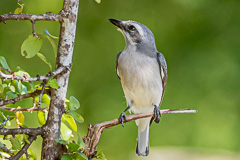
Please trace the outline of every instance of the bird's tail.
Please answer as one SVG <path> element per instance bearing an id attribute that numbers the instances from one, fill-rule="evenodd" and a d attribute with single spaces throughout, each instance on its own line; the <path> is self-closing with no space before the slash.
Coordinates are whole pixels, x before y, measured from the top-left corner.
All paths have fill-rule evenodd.
<path id="1" fill-rule="evenodd" d="M 138 127 L 138 138 L 137 143 L 136 154 L 140 156 L 147 156 L 149 153 L 149 133 L 150 119 L 152 118 L 146 118 L 142 119 L 136 120 L 136 123 Z"/>

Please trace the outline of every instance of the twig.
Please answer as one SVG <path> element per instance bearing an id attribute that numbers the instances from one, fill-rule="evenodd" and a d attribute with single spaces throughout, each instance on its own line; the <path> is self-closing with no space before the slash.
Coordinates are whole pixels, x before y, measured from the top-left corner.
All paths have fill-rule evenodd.
<path id="1" fill-rule="evenodd" d="M 39 21 L 61 21 L 62 17 L 60 14 L 53 14 L 49 12 L 46 12 L 48 13 L 36 15 L 32 14 L 12 14 L 12 13 L 0 15 L 0 22 L 2 22 L 6 24 L 6 20 L 22 20 Z"/>
<path id="2" fill-rule="evenodd" d="M 33 20 L 31 20 L 32 24 L 32 32 L 33 36 L 37 38 L 38 40 L 39 38 L 35 31 L 35 21 Z"/>
<path id="3" fill-rule="evenodd" d="M 6 121 L 5 118 L 0 126 L 0 128 L 2 128 L 6 125 L 7 121 L 9 121 L 10 118 L 9 117 L 8 115 Z"/>
<path id="4" fill-rule="evenodd" d="M 48 82 L 46 81 L 44 81 L 42 85 L 42 89 L 40 94 L 39 97 L 38 104 L 37 108 L 40 109 L 41 107 L 42 98 L 44 93 L 46 83 Z"/>
<path id="5" fill-rule="evenodd" d="M 24 99 L 32 97 L 35 97 L 41 94 L 42 90 L 36 90 L 36 91 L 22 95 L 18 95 L 18 97 L 7 100 L 0 100 L 0 109 L 2 108 L 1 106 L 4 106 L 9 104 L 13 104 Z M 49 94 L 49 91 L 51 90 L 47 89 L 44 91 L 44 93 Z"/>
<path id="6" fill-rule="evenodd" d="M 5 145 L 1 146 L 0 144 L 0 150 L 2 150 L 2 151 L 7 153 L 11 155 L 13 155 L 13 151 L 9 150 Z"/>
<path id="7" fill-rule="evenodd" d="M 0 128 L 0 135 L 14 135 L 19 134 L 34 135 L 41 135 L 43 134 L 43 130 L 42 127 L 37 127 L 39 128 L 16 128 L 12 129 L 4 128 Z"/>
<path id="8" fill-rule="evenodd" d="M 0 70 L 3 70 L 11 74 L 13 74 L 13 72 L 8 69 L 1 67 L 0 66 Z"/>
<path id="9" fill-rule="evenodd" d="M 48 110 L 50 108 L 32 108 L 34 107 L 28 108 L 14 108 L 3 106 L 1 108 L 0 106 L 0 110 L 2 110 L 14 112 L 21 111 L 25 112 L 40 111 Z"/>
<path id="10" fill-rule="evenodd" d="M 27 154 L 28 154 L 27 151 L 33 141 L 36 140 L 36 135 L 31 135 L 33 136 L 30 136 L 28 140 L 29 142 L 28 144 L 26 141 L 22 149 L 14 156 L 9 159 L 11 160 L 18 160 L 24 153 Z"/>
<path id="11" fill-rule="evenodd" d="M 96 148 L 100 139 L 102 133 L 105 128 L 107 128 L 121 124 L 118 119 L 114 119 L 114 120 L 100 123 L 93 125 L 90 124 L 88 128 L 88 133 L 86 137 L 83 137 L 83 140 L 85 144 L 84 154 L 91 160 L 93 158 L 94 158 L 97 153 Z M 135 114 L 129 115 L 127 116 L 127 120 L 124 120 L 124 123 L 128 122 L 142 118 L 152 117 L 153 115 L 153 113 L 144 113 L 139 114 Z M 159 111 L 162 113 L 160 114 L 177 113 L 196 113 L 197 111 L 198 110 L 186 109 L 177 109 L 175 110 L 166 109 Z"/>
<path id="12" fill-rule="evenodd" d="M 39 81 L 47 80 L 51 77 L 53 77 L 62 73 L 65 71 L 69 70 L 68 69 L 67 67 L 60 67 L 56 69 L 56 70 L 45 75 L 40 75 L 42 76 L 37 75 L 36 77 L 27 77 L 26 75 L 22 77 L 20 76 L 18 76 L 14 74 L 6 74 L 0 71 L 0 77 L 2 77 L 4 79 L 10 79 L 14 80 L 15 78 L 15 80 L 28 81 L 28 82 Z"/>

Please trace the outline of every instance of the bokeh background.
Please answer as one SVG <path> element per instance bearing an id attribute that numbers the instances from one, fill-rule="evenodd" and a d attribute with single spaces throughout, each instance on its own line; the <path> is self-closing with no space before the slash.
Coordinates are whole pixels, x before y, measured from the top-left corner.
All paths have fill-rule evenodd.
<path id="1" fill-rule="evenodd" d="M 120 82 L 115 73 L 115 61 L 117 53 L 125 48 L 124 38 L 108 20 L 110 18 L 115 18 L 123 20 L 133 20 L 143 23 L 151 29 L 155 36 L 158 50 L 164 54 L 168 65 L 168 82 L 161 109 L 168 108 L 172 109 L 189 108 L 198 109 L 198 114 L 164 114 L 159 125 L 153 124 L 150 129 L 150 155 L 156 155 L 155 159 L 168 159 L 163 154 L 179 156 L 171 159 L 177 160 L 185 157 L 177 152 L 183 148 L 191 149 L 184 154 L 193 154 L 197 157 L 205 155 L 220 154 L 223 159 L 230 160 L 232 156 L 239 160 L 240 146 L 240 84 L 240 11 L 240 1 L 232 0 L 225 1 L 213 0 L 161 0 L 157 1 L 131 0 L 103 0 L 99 5 L 93 0 L 81 0 L 80 4 L 72 71 L 69 84 L 68 97 L 72 95 L 79 99 L 82 107 L 77 111 L 85 118 L 85 122 L 79 125 L 78 131 L 82 136 L 86 135 L 88 125 L 117 118 L 121 112 L 125 109 L 126 105 Z M 27 21 L 7 21 L 7 24 L 0 23 L 0 55 L 7 59 L 9 66 L 13 69 L 18 66 L 27 71 L 33 76 L 48 73 L 48 66 L 38 58 L 26 59 L 20 55 L 21 44 L 31 33 L 31 23 Z M 108 160 L 141 159 L 134 155 L 136 146 L 137 128 L 134 122 L 126 124 L 123 129 L 120 125 L 104 131 L 97 149 L 102 150 Z M 20 2 L 25 4 L 23 13 L 36 14 L 49 12 L 58 13 L 62 6 L 62 0 L 24 0 Z M 59 22 L 36 22 L 36 32 L 42 34 L 46 28 L 52 34 L 58 36 L 59 32 Z M 15 0 L 0 0 L 0 14 L 12 12 L 18 7 Z M 50 44 L 45 40 L 41 51 L 53 65 L 55 61 L 53 52 Z M 30 113 L 26 113 L 26 123 L 30 126 L 35 127 L 39 126 L 37 119 L 33 119 Z M 40 155 L 41 137 L 32 146 L 33 151 Z"/>

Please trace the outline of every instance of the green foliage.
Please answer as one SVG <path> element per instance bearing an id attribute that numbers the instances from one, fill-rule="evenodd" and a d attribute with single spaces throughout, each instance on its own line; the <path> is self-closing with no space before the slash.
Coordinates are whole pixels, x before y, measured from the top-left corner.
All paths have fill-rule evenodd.
<path id="1" fill-rule="evenodd" d="M 51 72 L 52 70 L 52 65 L 51 64 L 46 58 L 43 54 L 39 53 L 37 53 L 37 56 L 45 63 L 49 66 L 50 70 Z"/>
<path id="2" fill-rule="evenodd" d="M 65 114 L 63 114 L 62 118 L 63 122 L 67 122 L 71 128 L 74 132 L 77 132 L 77 125 L 74 119 L 71 115 Z"/>
<path id="3" fill-rule="evenodd" d="M 42 38 L 38 38 L 32 35 L 30 35 L 23 43 L 21 47 L 21 52 L 22 56 L 26 57 L 27 58 L 31 58 L 35 56 L 40 50 L 42 46 L 43 39 Z"/>
<path id="4" fill-rule="evenodd" d="M 84 160 L 88 159 L 87 157 L 82 151 L 84 148 L 84 143 L 81 138 L 79 134 L 78 137 L 78 143 L 73 142 L 75 141 L 69 142 L 65 140 L 61 140 L 57 139 L 55 141 L 62 144 L 66 145 L 68 150 L 68 153 L 72 153 L 70 154 L 66 154 L 61 158 L 63 159 L 70 158 L 68 159 L 80 160 Z"/>
<path id="5" fill-rule="evenodd" d="M 2 67 L 11 71 L 7 63 L 5 58 L 2 56 L 0 56 L 0 63 Z"/>
<path id="6" fill-rule="evenodd" d="M 101 3 L 101 0 L 95 0 L 98 4 Z"/>
<path id="7" fill-rule="evenodd" d="M 80 108 L 80 103 L 75 97 L 71 96 L 70 100 L 65 100 L 66 110 L 68 113 L 64 113 L 62 117 L 61 130 L 61 136 L 64 140 L 56 140 L 56 142 L 64 144 L 68 146 L 69 152 L 75 152 L 75 155 L 65 155 L 62 159 L 66 158 L 79 159 L 78 157 L 83 157 L 82 153 L 78 149 L 85 146 L 81 143 L 83 143 L 80 137 L 77 144 L 73 142 L 67 142 L 73 135 L 73 131 L 77 133 L 77 126 L 76 121 L 81 123 L 84 121 L 81 115 L 74 112 Z M 6 80 L 0 79 L 0 97 L 4 99 L 8 99 L 16 97 L 20 94 L 21 95 L 29 93 L 34 91 L 37 89 L 42 89 L 41 82 L 33 82 L 13 80 Z M 25 127 L 25 119 L 24 112 L 20 111 L 15 112 L 4 111 L 0 111 L 0 123 L 7 119 L 6 115 L 10 117 L 10 120 L 14 119 L 16 125 L 20 127 L 20 126 Z M 29 143 L 28 136 L 22 135 L 16 135 L 16 138 L 11 138 L 10 141 L 12 145 L 12 149 L 17 151 L 21 149 L 22 145 L 25 143 Z M 45 124 L 47 119 L 48 111 L 37 111 L 37 119 L 41 127 Z M 51 77 L 48 81 L 44 87 L 57 89 L 59 87 L 56 79 Z M 51 98 L 48 94 L 43 94 L 41 102 L 41 107 L 49 107 Z M 31 77 L 29 73 L 23 70 L 19 67 L 12 73 L 21 77 Z M 0 55 L 0 65 L 5 68 L 11 71 L 5 58 Z M 33 103 L 27 104 L 30 106 L 34 106 L 38 105 L 39 100 L 39 96 L 28 99 L 34 100 Z M 38 56 L 44 61 L 50 65 L 43 54 L 37 53 Z M 31 159 L 36 159 L 36 155 L 30 150 L 28 150 Z M 12 123 L 8 120 L 4 127 L 12 127 Z M 6 74 L 11 74 L 3 69 L 0 71 Z M 27 42 L 23 43 L 28 47 L 32 44 Z M 7 106 L 15 108 L 17 107 L 13 104 L 7 105 Z M 20 159 L 27 159 L 23 155 Z M 23 108 L 21 105 L 16 108 L 19 108 Z M 29 49 L 25 49 L 28 50 L 33 50 Z"/>
<path id="8" fill-rule="evenodd" d="M 21 150 L 21 144 L 19 140 L 17 139 L 19 138 L 13 138 L 11 139 L 10 140 L 10 141 L 12 145 L 12 149 L 17 150 Z"/>
<path id="9" fill-rule="evenodd" d="M 57 82 L 56 79 L 50 79 L 46 85 L 47 87 L 49 85 L 51 88 L 58 89 L 58 87 L 59 87 Z"/>
<path id="10" fill-rule="evenodd" d="M 80 109 L 80 104 L 78 100 L 73 96 L 70 97 L 70 102 L 69 109 L 70 111 L 74 111 L 78 109 L 79 107 Z"/>

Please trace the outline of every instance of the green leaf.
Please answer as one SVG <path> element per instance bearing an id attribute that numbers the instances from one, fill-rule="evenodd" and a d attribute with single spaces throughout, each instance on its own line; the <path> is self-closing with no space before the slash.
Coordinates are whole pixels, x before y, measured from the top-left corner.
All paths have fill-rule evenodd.
<path id="1" fill-rule="evenodd" d="M 11 140 L 10 138 L 11 145 L 12 143 L 12 148 L 14 149 L 21 150 L 21 145 L 18 139 L 16 138 L 12 138 Z"/>
<path id="2" fill-rule="evenodd" d="M 67 122 L 71 128 L 74 132 L 77 132 L 77 127 L 76 123 L 74 119 L 71 115 L 63 114 L 62 119 L 63 117 L 63 121 Z"/>
<path id="3" fill-rule="evenodd" d="M 23 85 L 21 81 L 17 81 L 17 84 L 18 90 L 20 94 L 24 94 L 27 93 L 27 87 Z"/>
<path id="4" fill-rule="evenodd" d="M 84 121 L 83 117 L 77 113 L 75 112 L 70 111 L 69 113 L 72 115 L 74 119 L 80 123 L 83 123 Z"/>
<path id="5" fill-rule="evenodd" d="M 69 143 L 68 146 L 68 151 L 72 153 L 72 152 L 76 152 L 78 150 L 79 146 L 78 145 L 73 143 Z"/>
<path id="6" fill-rule="evenodd" d="M 6 94 L 7 95 L 11 97 L 12 98 L 16 98 L 17 96 L 17 94 L 11 91 L 7 91 Z"/>
<path id="7" fill-rule="evenodd" d="M 3 68 L 7 69 L 11 71 L 11 70 L 8 65 L 6 59 L 2 56 L 0 56 L 0 62 Z"/>
<path id="8" fill-rule="evenodd" d="M 49 41 L 52 47 L 54 52 L 55 58 L 57 57 L 57 48 L 55 43 L 52 38 L 51 40 L 51 37 L 47 36 L 46 37 Z"/>
<path id="9" fill-rule="evenodd" d="M 49 62 L 43 54 L 39 53 L 37 53 L 37 55 L 42 61 L 48 65 L 51 71 L 52 71 L 52 66 L 50 62 Z"/>
<path id="10" fill-rule="evenodd" d="M 42 126 L 46 123 L 47 117 L 46 119 L 47 115 L 44 111 L 38 111 L 38 121 L 41 126 Z"/>
<path id="11" fill-rule="evenodd" d="M 79 146 L 79 147 L 84 149 L 85 148 L 85 144 L 82 139 L 79 133 L 78 135 L 78 139 L 77 143 Z"/>
<path id="12" fill-rule="evenodd" d="M 30 75 L 26 72 L 22 70 L 18 70 L 20 71 L 14 72 L 15 75 L 22 77 L 25 75 L 28 77 L 30 77 Z"/>
<path id="13" fill-rule="evenodd" d="M 101 3 L 101 0 L 95 0 L 98 4 Z"/>
<path id="14" fill-rule="evenodd" d="M 28 150 L 29 158 L 32 158 L 33 160 L 37 160 L 37 157 L 35 153 L 29 148 Z"/>
<path id="15" fill-rule="evenodd" d="M 21 47 L 21 52 L 22 56 L 26 57 L 27 58 L 31 58 L 35 56 L 39 51 L 41 49 L 42 43 L 42 39 L 39 39 L 35 37 L 32 35 L 30 35 L 23 43 Z"/>
<path id="16" fill-rule="evenodd" d="M 98 153 L 96 156 L 97 156 L 97 159 L 106 160 L 107 160 L 103 152 L 101 151 L 99 152 Z"/>
<path id="17" fill-rule="evenodd" d="M 42 99 L 42 103 L 50 105 L 50 96 L 46 94 L 43 94 Z"/>
<path id="18" fill-rule="evenodd" d="M 88 158 L 85 154 L 81 152 L 77 152 L 78 155 L 85 159 L 89 159 Z"/>
<path id="19" fill-rule="evenodd" d="M 80 104 L 78 100 L 73 96 L 71 96 L 70 99 L 70 108 L 69 106 L 70 111 L 73 111 L 79 108 L 80 106 Z"/>
<path id="20" fill-rule="evenodd" d="M 15 92 L 15 87 L 14 86 L 10 86 L 10 88 L 9 89 L 13 92 Z"/>
<path id="21" fill-rule="evenodd" d="M 67 145 L 69 143 L 65 140 L 55 139 L 56 142 L 62 144 Z"/>
<path id="22" fill-rule="evenodd" d="M 64 141 L 65 140 L 69 140 L 72 136 L 72 130 L 67 127 L 62 121 L 61 124 L 61 130 L 60 128 L 61 135 Z"/>
<path id="23" fill-rule="evenodd" d="M 72 156 L 68 154 L 66 154 L 62 156 L 61 159 L 62 160 L 73 160 Z"/>
<path id="24" fill-rule="evenodd" d="M 57 79 L 52 79 L 48 81 L 47 86 L 48 84 L 51 88 L 58 89 L 59 86 L 56 80 Z"/>

